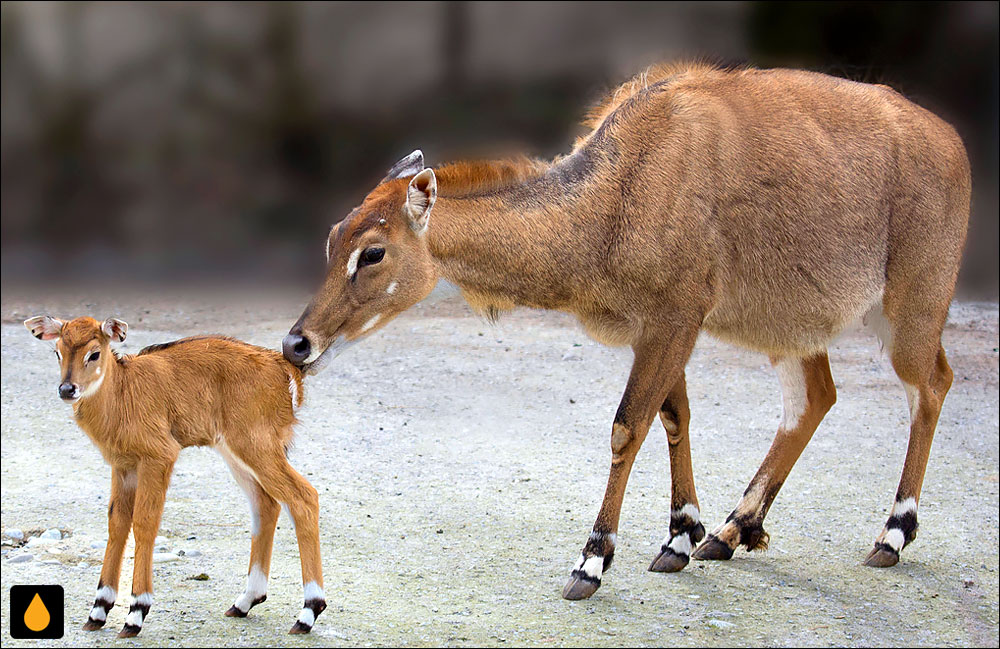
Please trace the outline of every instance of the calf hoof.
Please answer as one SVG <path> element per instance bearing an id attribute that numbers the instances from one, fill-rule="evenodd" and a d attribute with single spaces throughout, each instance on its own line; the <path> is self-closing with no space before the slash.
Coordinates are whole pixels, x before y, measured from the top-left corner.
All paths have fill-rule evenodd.
<path id="1" fill-rule="evenodd" d="M 224 615 L 228 617 L 243 618 L 247 617 L 248 613 L 241 610 L 234 605 L 225 611 Z"/>
<path id="2" fill-rule="evenodd" d="M 129 638 L 137 636 L 141 630 L 140 626 L 129 624 L 125 624 L 121 630 L 118 635 L 119 638 Z"/>
<path id="3" fill-rule="evenodd" d="M 311 626 L 309 626 L 300 621 L 296 621 L 292 628 L 289 630 L 289 634 L 308 634 L 311 630 Z"/>
<path id="4" fill-rule="evenodd" d="M 581 600 L 589 598 L 597 591 L 600 586 L 600 580 L 590 577 L 581 571 L 574 571 L 570 578 L 564 587 L 562 593 L 563 598 L 569 600 Z"/>
<path id="5" fill-rule="evenodd" d="M 86 621 L 83 625 L 81 630 L 90 631 L 94 631 L 99 630 L 104 627 L 106 621 L 101 621 L 95 620 L 91 618 Z"/>
<path id="6" fill-rule="evenodd" d="M 728 560 L 732 557 L 734 550 L 726 544 L 713 535 L 709 535 L 707 539 L 695 550 L 692 556 L 698 560 Z"/>
<path id="7" fill-rule="evenodd" d="M 688 555 L 678 554 L 668 547 L 660 552 L 647 569 L 652 572 L 670 573 L 679 571 L 688 565 L 689 559 Z"/>
<path id="8" fill-rule="evenodd" d="M 890 567 L 896 565 L 899 560 L 899 554 L 890 547 L 884 544 L 877 544 L 873 550 L 868 555 L 864 562 L 865 566 L 880 568 Z"/>

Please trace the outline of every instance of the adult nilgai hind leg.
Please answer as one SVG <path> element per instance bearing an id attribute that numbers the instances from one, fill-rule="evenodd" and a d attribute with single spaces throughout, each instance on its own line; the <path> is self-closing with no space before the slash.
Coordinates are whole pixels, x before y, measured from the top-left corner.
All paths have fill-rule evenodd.
<path id="1" fill-rule="evenodd" d="M 876 540 L 874 548 L 865 560 L 865 565 L 876 567 L 887 567 L 897 564 L 901 550 L 915 539 L 917 528 L 917 509 L 933 436 L 943 402 L 954 378 L 943 349 L 938 341 L 936 354 L 929 354 L 918 345 L 910 345 L 906 337 L 894 336 L 892 360 L 895 371 L 904 384 L 909 402 L 911 418 L 910 437 L 902 474 L 890 517 Z M 940 327 L 937 336 L 931 340 L 940 340 Z"/>
<path id="2" fill-rule="evenodd" d="M 633 346 L 635 357 L 627 386 L 616 415 L 611 437 L 612 461 L 605 496 L 592 532 L 563 590 L 563 597 L 572 600 L 584 599 L 591 596 L 600 586 L 601 576 L 611 565 L 614 554 L 623 495 L 634 459 L 646 436 L 658 409 L 671 389 L 683 375 L 683 369 L 694 345 L 698 330 L 697 324 L 669 329 L 674 335 L 665 341 L 645 342 Z"/>
<path id="3" fill-rule="evenodd" d="M 782 390 L 784 413 L 782 423 L 767 455 L 736 508 L 728 517 L 725 523 L 711 533 L 702 545 L 698 547 L 693 556 L 700 560 L 729 559 L 740 544 L 749 550 L 766 549 L 770 537 L 761 526 L 769 508 L 796 461 L 825 415 L 836 401 L 836 391 L 829 367 L 828 355 L 824 352 L 807 359 L 771 359 L 777 371 Z"/>
<path id="4" fill-rule="evenodd" d="M 672 489 L 669 533 L 662 543 L 659 553 L 648 569 L 655 572 L 676 572 L 688 565 L 692 549 L 705 537 L 705 529 L 700 520 L 700 512 L 694 484 L 688 429 L 690 417 L 685 378 L 683 373 L 660 408 L 659 416 L 667 434 L 669 447 Z"/>

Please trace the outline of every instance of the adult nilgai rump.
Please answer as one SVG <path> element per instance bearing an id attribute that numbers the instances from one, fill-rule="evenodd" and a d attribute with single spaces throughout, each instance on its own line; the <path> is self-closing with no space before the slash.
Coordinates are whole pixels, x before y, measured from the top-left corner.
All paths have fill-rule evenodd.
<path id="1" fill-rule="evenodd" d="M 651 70 L 620 87 L 593 111 L 587 125 L 592 129 L 567 156 L 548 162 L 524 160 L 461 163 L 426 169 L 419 150 L 407 157 L 329 234 L 327 279 L 283 342 L 286 359 L 309 371 L 318 371 L 338 350 L 372 332 L 427 295 L 441 276 L 458 285 L 471 306 L 491 317 L 517 305 L 568 311 L 600 342 L 633 347 L 634 364 L 611 430 L 611 473 L 597 521 L 562 595 L 573 600 L 592 595 L 613 558 L 621 504 L 631 465 L 657 413 L 669 439 L 672 492 L 669 532 L 649 569 L 668 572 L 682 569 L 690 559 L 728 559 L 737 547 L 765 548 L 769 539 L 761 523 L 793 465 L 836 397 L 825 347 L 846 325 L 862 317 L 877 331 L 910 400 L 910 442 L 892 513 L 865 562 L 872 566 L 891 566 L 916 533 L 916 509 L 935 425 L 952 377 L 940 340 L 957 275 L 968 219 L 971 174 L 962 141 L 948 124 L 888 88 L 794 70 L 724 70 L 684 64 Z M 782 386 L 784 417 L 766 458 L 730 516 L 705 539 L 692 474 L 684 368 L 700 330 L 769 356 Z"/>

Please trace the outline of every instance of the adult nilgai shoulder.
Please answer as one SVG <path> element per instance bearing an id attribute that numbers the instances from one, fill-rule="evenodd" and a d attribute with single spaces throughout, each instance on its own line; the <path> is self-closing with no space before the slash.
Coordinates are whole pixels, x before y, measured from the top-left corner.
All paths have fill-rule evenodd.
<path id="1" fill-rule="evenodd" d="M 836 397 L 825 347 L 846 325 L 862 317 L 873 324 L 910 399 L 910 443 L 893 510 L 866 563 L 873 566 L 891 566 L 916 533 L 916 508 L 938 414 L 952 377 L 940 339 L 957 276 L 969 213 L 970 171 L 963 143 L 950 125 L 888 88 L 797 70 L 718 69 L 700 64 L 655 67 L 618 88 L 590 113 L 587 132 L 567 155 L 549 162 L 521 159 L 426 167 L 420 150 L 403 159 L 328 236 L 326 279 L 284 341 L 285 358 L 307 371 L 318 371 L 336 352 L 366 336 L 427 295 L 442 276 L 459 286 L 472 307 L 491 317 L 518 305 L 572 312 L 597 341 L 634 348 L 634 364 L 611 430 L 611 469 L 603 506 L 564 592 L 571 600 L 591 596 L 612 561 L 623 493 L 634 458 L 657 414 L 669 439 L 672 491 L 669 531 L 649 569 L 668 572 L 682 569 L 690 559 L 728 559 L 737 547 L 762 548 L 769 542 L 762 521 L 797 458 Z M 684 368 L 700 330 L 770 356 L 783 390 L 784 418 L 769 453 L 732 514 L 705 539 L 691 468 Z"/>

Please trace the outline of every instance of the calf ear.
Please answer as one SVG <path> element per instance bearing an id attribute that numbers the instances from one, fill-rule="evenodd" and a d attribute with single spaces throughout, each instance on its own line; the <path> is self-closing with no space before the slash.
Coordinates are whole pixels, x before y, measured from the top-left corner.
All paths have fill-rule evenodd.
<path id="1" fill-rule="evenodd" d="M 424 167 L 424 158 L 421 150 L 417 149 L 410 154 L 401 159 L 390 168 L 386 175 L 379 184 L 395 179 L 412 176 L 421 171 Z"/>
<path id="2" fill-rule="evenodd" d="M 407 191 L 407 199 L 405 209 L 412 229 L 420 235 L 427 229 L 430 213 L 436 199 L 437 191 L 436 177 L 434 171 L 429 168 L 425 168 L 411 179 Z"/>
<path id="3" fill-rule="evenodd" d="M 60 337 L 64 322 L 46 315 L 32 317 L 24 321 L 24 325 L 32 335 L 41 340 L 47 341 L 54 340 Z"/>
<path id="4" fill-rule="evenodd" d="M 113 340 L 118 342 L 122 342 L 126 339 L 128 328 L 127 322 L 114 318 L 108 318 L 102 325 L 102 331 Z"/>

